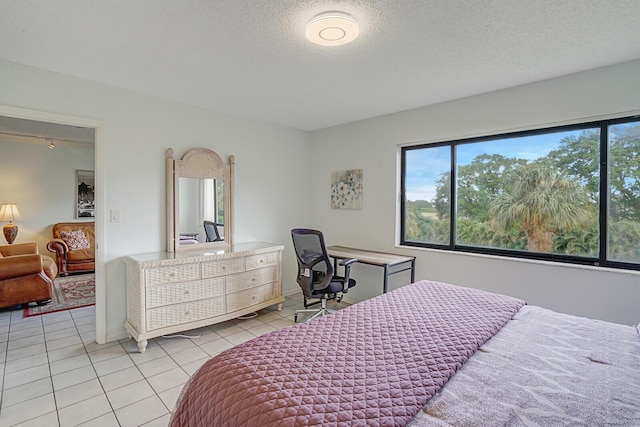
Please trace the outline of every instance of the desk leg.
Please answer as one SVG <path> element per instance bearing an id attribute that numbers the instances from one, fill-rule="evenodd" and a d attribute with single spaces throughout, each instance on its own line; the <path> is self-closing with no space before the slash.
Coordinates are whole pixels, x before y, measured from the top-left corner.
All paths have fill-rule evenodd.
<path id="1" fill-rule="evenodd" d="M 388 289 L 388 278 L 389 276 L 388 271 L 389 273 L 389 268 L 388 264 L 384 264 L 384 270 L 383 289 L 383 293 L 387 293 Z"/>
<path id="2" fill-rule="evenodd" d="M 411 262 L 411 283 L 415 283 L 415 257 Z"/>

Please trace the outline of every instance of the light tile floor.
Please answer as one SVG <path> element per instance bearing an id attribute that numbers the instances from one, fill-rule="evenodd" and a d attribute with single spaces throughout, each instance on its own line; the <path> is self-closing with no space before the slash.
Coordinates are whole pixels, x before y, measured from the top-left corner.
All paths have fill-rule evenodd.
<path id="1" fill-rule="evenodd" d="M 23 318 L 23 310 L 0 311 L 0 427 L 18 426 L 22 427 L 113 426 L 134 426 L 163 427 L 167 426 L 176 401 L 186 381 L 210 357 L 257 336 L 293 325 L 294 310 L 303 308 L 302 295 L 286 298 L 280 313 L 273 307 L 260 311 L 257 317 L 247 320 L 238 319 L 181 333 L 188 337 L 157 338 L 150 340 L 146 352 L 140 355 L 135 340 L 125 339 L 101 345 L 95 343 L 95 306 L 27 318 Z M 340 309 L 349 304 L 329 302 L 329 308 Z M 297 321 L 305 321 L 302 313 Z"/>

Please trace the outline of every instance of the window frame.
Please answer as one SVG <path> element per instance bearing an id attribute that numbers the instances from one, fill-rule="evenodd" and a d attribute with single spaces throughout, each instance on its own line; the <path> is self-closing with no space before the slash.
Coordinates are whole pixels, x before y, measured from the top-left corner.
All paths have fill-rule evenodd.
<path id="1" fill-rule="evenodd" d="M 609 127 L 613 125 L 636 122 L 640 123 L 640 115 L 585 122 L 573 124 L 547 127 L 475 137 L 400 146 L 400 209 L 399 246 L 434 249 L 454 252 L 471 253 L 504 257 L 546 261 L 630 270 L 640 270 L 640 263 L 617 261 L 608 259 L 609 216 L 608 216 L 610 204 L 608 159 L 609 149 Z M 546 253 L 535 253 L 526 251 L 475 246 L 456 243 L 457 233 L 457 176 L 456 147 L 467 144 L 540 135 L 558 132 L 579 131 L 599 127 L 599 204 L 598 208 L 599 240 L 599 256 L 593 257 Z M 450 148 L 449 240 L 447 244 L 419 242 L 406 239 L 406 195 L 407 155 L 410 151 L 445 146 Z"/>

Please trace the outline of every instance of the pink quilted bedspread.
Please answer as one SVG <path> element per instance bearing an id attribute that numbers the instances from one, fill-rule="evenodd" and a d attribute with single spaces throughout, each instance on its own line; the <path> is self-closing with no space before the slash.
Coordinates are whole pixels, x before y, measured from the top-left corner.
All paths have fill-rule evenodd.
<path id="1" fill-rule="evenodd" d="M 525 303 L 521 300 L 468 288 L 427 281 L 421 281 L 339 311 L 329 316 L 270 333 L 237 346 L 218 355 L 207 362 L 195 373 L 182 392 L 171 420 L 170 426 L 250 426 L 363 425 L 404 426 L 486 340 L 492 337 Z"/>

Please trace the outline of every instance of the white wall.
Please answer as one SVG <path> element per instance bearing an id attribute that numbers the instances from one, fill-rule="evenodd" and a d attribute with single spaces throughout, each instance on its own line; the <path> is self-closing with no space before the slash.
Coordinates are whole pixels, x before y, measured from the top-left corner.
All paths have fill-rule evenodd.
<path id="1" fill-rule="evenodd" d="M 96 214 L 105 217 L 111 209 L 121 209 L 121 223 L 106 223 L 105 241 L 100 243 L 106 259 L 106 333 L 109 340 L 125 336 L 123 325 L 126 316 L 125 299 L 125 273 L 122 256 L 166 250 L 165 221 L 165 150 L 174 147 L 176 157 L 181 157 L 189 148 L 202 147 L 213 149 L 225 160 L 232 153 L 236 158 L 235 181 L 235 225 L 237 242 L 258 240 L 285 244 L 283 275 L 285 289 L 295 289 L 295 261 L 288 231 L 308 217 L 309 211 L 303 203 L 292 203 L 290 194 L 306 194 L 306 164 L 299 162 L 308 155 L 308 135 L 303 132 L 196 108 L 133 92 L 100 85 L 84 80 L 6 62 L 0 60 L 0 104 L 28 109 L 94 119 L 103 123 L 102 134 L 98 139 L 96 168 L 97 180 L 102 172 L 104 183 L 96 182 L 97 192 L 103 189 L 106 204 Z M 105 169 L 99 172 L 102 163 Z"/>
<path id="2" fill-rule="evenodd" d="M 308 134 L 298 131 L 204 110 L 0 60 L 0 104 L 91 119 L 103 123 L 97 149 L 96 173 L 105 180 L 95 184 L 104 194 L 105 204 L 97 212 L 106 223 L 104 242 L 100 242 L 105 255 L 107 339 L 124 337 L 125 303 L 125 276 L 122 256 L 165 250 L 165 149 L 173 146 L 177 158 L 193 147 L 209 147 L 225 158 L 232 153 L 236 156 L 235 183 L 236 242 L 259 240 L 285 244 L 283 276 L 284 291 L 297 291 L 296 270 L 289 231 L 292 227 L 318 227 L 325 232 L 328 243 L 417 255 L 417 277 L 441 280 L 523 297 L 533 304 L 577 314 L 629 324 L 639 321 L 640 277 L 637 273 L 499 259 L 395 247 L 397 143 L 458 138 L 545 125 L 562 121 L 640 109 L 640 61 L 378 118 Z M 364 168 L 364 210 L 339 212 L 328 207 L 331 171 Z M 381 272 L 372 267 L 355 266 L 354 274 L 360 283 L 348 296 L 356 301 L 381 292 Z M 110 209 L 121 209 L 121 222 L 113 224 L 106 221 Z M 392 285 L 399 286 L 407 277 L 397 277 Z"/>
<path id="3" fill-rule="evenodd" d="M 0 141 L 0 168 L 2 179 L 0 179 L 0 203 L 15 202 L 20 212 L 21 218 L 14 223 L 20 228 L 15 243 L 37 242 L 40 253 L 53 256 L 46 248 L 46 244 L 52 237 L 52 225 L 58 222 L 75 221 L 75 203 L 76 170 L 94 170 L 94 145 L 81 146 L 58 143 L 55 149 L 49 149 L 46 142 L 31 142 L 17 141 L 4 136 Z M 1 245 L 6 243 L 2 237 Z M 85 222 L 88 218 L 80 218 Z"/>
<path id="4" fill-rule="evenodd" d="M 314 162 L 312 191 L 317 197 L 311 201 L 314 214 L 314 226 L 324 231 L 327 243 L 408 254 L 417 256 L 417 279 L 430 279 L 465 285 L 524 298 L 530 303 L 569 313 L 628 324 L 640 323 L 640 273 L 634 272 L 477 256 L 433 250 L 421 250 L 396 247 L 397 165 L 398 144 L 426 141 L 432 142 L 548 126 L 575 121 L 587 121 L 596 116 L 611 115 L 623 117 L 640 110 L 640 60 L 564 77 L 377 118 L 314 132 L 311 137 Z M 364 208 L 359 211 L 331 210 L 329 203 L 330 175 L 332 171 L 364 168 Z M 354 300 L 361 300 L 381 292 L 381 270 L 374 267 L 357 266 L 353 273 L 359 283 L 347 296 Z M 406 276 L 393 279 L 394 287 L 408 280 Z"/>

